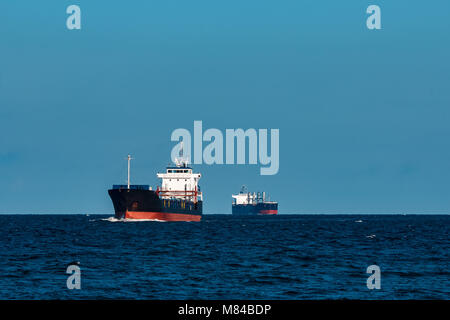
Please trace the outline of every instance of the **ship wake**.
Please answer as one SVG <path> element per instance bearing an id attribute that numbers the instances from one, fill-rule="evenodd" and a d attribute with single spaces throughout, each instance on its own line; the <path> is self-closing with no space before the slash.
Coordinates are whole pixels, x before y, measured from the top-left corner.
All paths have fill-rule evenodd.
<path id="1" fill-rule="evenodd" d="M 115 222 L 167 222 L 167 221 L 155 219 L 132 219 L 124 218 L 118 219 L 114 217 L 109 217 L 107 218 L 101 219 L 102 221 Z"/>

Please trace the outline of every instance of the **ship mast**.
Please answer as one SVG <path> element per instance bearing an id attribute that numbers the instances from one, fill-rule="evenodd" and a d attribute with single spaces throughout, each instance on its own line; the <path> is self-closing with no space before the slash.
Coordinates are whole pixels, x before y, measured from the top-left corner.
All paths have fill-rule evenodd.
<path id="1" fill-rule="evenodd" d="M 130 188 L 130 163 L 133 158 L 132 159 L 131 155 L 128 155 L 127 159 L 128 161 L 128 172 L 127 187 L 128 191 Z"/>
<path id="2" fill-rule="evenodd" d="M 183 167 L 187 167 L 189 162 L 189 159 L 184 157 L 184 145 L 182 140 L 181 143 L 179 155 L 180 156 L 175 158 L 175 162 L 176 166 Z"/>

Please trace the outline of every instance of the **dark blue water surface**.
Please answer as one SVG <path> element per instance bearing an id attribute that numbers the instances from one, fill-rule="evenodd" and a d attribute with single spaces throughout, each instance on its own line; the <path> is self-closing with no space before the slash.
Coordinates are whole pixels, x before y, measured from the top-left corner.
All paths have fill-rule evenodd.
<path id="1" fill-rule="evenodd" d="M 450 299 L 449 215 L 291 215 L 244 217 L 225 215 L 205 215 L 202 222 L 114 222 L 106 220 L 109 216 L 57 215 L 0 215 L 0 299 L 93 299 L 104 298 L 155 299 L 413 299 Z M 81 290 L 68 290 L 66 268 L 73 261 L 79 261 L 81 269 Z M 369 290 L 366 285 L 368 265 L 377 264 L 381 269 L 381 290 Z"/>

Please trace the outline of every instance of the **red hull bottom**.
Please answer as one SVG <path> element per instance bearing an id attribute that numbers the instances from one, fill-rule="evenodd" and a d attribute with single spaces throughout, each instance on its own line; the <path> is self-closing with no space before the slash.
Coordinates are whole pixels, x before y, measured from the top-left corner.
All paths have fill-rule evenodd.
<path id="1" fill-rule="evenodd" d="M 275 215 L 279 212 L 276 210 L 262 210 L 258 213 L 260 214 L 265 215 Z"/>
<path id="2" fill-rule="evenodd" d="M 138 219 L 136 220 L 143 219 L 155 220 L 166 221 L 193 221 L 197 222 L 201 221 L 201 215 L 182 214 L 176 213 L 154 212 L 142 212 L 132 211 L 128 211 L 124 214 L 126 219 Z"/>

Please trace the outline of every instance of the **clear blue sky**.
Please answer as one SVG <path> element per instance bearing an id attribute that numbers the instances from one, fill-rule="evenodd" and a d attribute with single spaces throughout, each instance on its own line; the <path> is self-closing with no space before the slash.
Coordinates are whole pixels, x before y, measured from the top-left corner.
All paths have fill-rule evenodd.
<path id="1" fill-rule="evenodd" d="M 196 166 L 203 175 L 201 183 L 205 196 L 205 213 L 229 213 L 232 194 L 244 183 L 252 190 L 265 190 L 280 202 L 280 213 L 448 213 L 450 209 L 450 1 L 262 1 L 120 1 L 14 1 L 0 2 L 0 213 L 113 213 L 107 192 L 108 186 L 126 180 L 126 155 L 131 152 L 135 158 L 132 169 L 133 182 L 157 185 L 156 172 L 164 169 L 170 158 L 170 133 L 177 128 L 192 128 L 194 120 L 202 120 L 205 128 L 280 128 L 280 172 L 274 176 L 259 176 L 259 166 Z M 82 31 L 66 30 L 66 7 L 71 4 L 80 5 L 82 12 Z M 382 31 L 369 31 L 365 25 L 368 4 L 378 4 L 382 11 Z"/>

